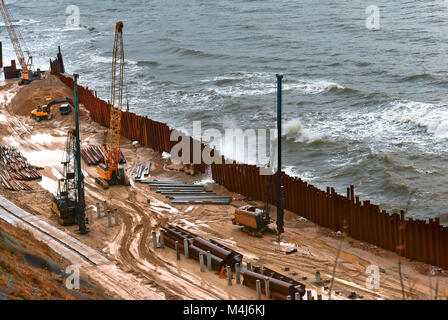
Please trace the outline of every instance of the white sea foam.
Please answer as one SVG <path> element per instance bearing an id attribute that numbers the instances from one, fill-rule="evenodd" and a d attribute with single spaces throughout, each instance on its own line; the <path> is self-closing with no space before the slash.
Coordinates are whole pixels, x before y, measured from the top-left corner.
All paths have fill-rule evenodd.
<path id="1" fill-rule="evenodd" d="M 97 54 L 93 54 L 91 55 L 90 56 L 91 60 L 95 62 L 110 64 L 112 63 L 112 57 L 105 57 Z M 128 64 L 133 65 L 137 65 L 137 61 L 128 59 L 125 59 L 125 63 Z"/>
<path id="2" fill-rule="evenodd" d="M 32 24 L 33 24 L 41 22 L 36 20 L 30 19 L 21 19 L 17 21 L 12 21 L 12 25 L 17 26 L 27 25 Z M 5 27 L 5 23 L 3 21 L 1 22 L 0 23 L 0 27 Z"/>
<path id="3" fill-rule="evenodd" d="M 410 101 L 394 101 L 391 105 L 393 106 L 383 114 L 383 118 L 388 119 L 402 123 L 408 123 L 416 125 L 416 126 L 426 128 L 427 132 L 438 138 L 444 138 L 448 137 L 448 107 L 444 105 L 438 104 L 425 103 Z"/>
<path id="4" fill-rule="evenodd" d="M 344 87 L 337 83 L 323 80 L 298 80 L 296 84 L 290 84 L 286 83 L 283 89 L 287 91 L 289 90 L 294 91 L 298 91 L 304 94 L 316 94 L 324 92 L 333 89 L 344 89 Z"/>

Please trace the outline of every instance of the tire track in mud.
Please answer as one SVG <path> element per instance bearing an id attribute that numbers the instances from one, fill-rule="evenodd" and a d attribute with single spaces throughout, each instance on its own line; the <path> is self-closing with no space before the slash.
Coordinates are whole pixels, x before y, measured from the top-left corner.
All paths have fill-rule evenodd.
<path id="1" fill-rule="evenodd" d="M 189 291 L 180 287 L 172 284 L 181 281 L 193 287 L 202 294 L 201 298 L 207 297 L 214 299 L 221 299 L 218 295 L 206 290 L 199 285 L 195 283 L 189 278 L 185 276 L 173 273 L 169 266 L 176 268 L 173 264 L 158 258 L 153 251 L 148 249 L 152 246 L 152 231 L 169 221 L 167 217 L 160 217 L 160 214 L 154 210 L 140 207 L 139 205 L 127 199 L 126 204 L 130 206 L 133 210 L 125 210 L 126 214 L 122 214 L 122 220 L 125 225 L 125 231 L 119 233 L 123 236 L 118 235 L 113 241 L 118 244 L 118 255 L 117 259 L 128 270 L 135 274 L 144 278 L 145 283 L 152 286 L 159 292 L 165 295 L 166 299 L 173 300 L 178 300 L 186 298 L 195 298 Z M 169 282 L 158 279 L 156 275 L 159 267 L 173 277 L 173 281 Z M 136 256 L 133 254 L 136 236 L 138 239 Z M 144 212 L 150 212 L 150 216 Z M 184 291 L 182 295 L 179 291 Z M 154 270 L 147 270 L 150 268 Z"/>

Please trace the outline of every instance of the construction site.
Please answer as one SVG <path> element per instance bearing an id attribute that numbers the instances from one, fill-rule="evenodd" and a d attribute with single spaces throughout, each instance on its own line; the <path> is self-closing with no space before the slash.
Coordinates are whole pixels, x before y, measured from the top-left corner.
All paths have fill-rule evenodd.
<path id="1" fill-rule="evenodd" d="M 111 38 L 112 59 L 110 79 L 110 96 L 100 98 L 94 90 L 83 86 L 83 74 L 73 74 L 65 67 L 62 48 L 55 48 L 48 70 L 34 70 L 30 53 L 22 51 L 20 37 L 15 31 L 5 3 L 1 0 L 2 14 L 16 53 L 20 70 L 15 69 L 15 62 L 4 68 L 5 80 L 0 86 L 0 233 L 0 299 L 230 300 L 419 300 L 448 299 L 448 230 L 437 220 L 423 221 L 406 218 L 404 209 L 398 214 L 390 214 L 356 195 L 353 187 L 348 186 L 346 195 L 339 195 L 330 187 L 323 191 L 284 173 L 267 178 L 259 174 L 259 167 L 236 162 L 210 165 L 173 163 L 169 151 L 178 142 L 169 140 L 173 127 L 127 111 L 123 91 L 126 70 L 124 41 L 126 27 L 122 21 L 110 26 L 116 38 Z M 63 270 L 71 265 L 80 265 L 81 287 L 78 291 L 66 290 Z M 207 146 L 189 137 L 191 144 L 199 143 L 203 151 Z M 7 263 L 16 258 L 18 263 Z"/>

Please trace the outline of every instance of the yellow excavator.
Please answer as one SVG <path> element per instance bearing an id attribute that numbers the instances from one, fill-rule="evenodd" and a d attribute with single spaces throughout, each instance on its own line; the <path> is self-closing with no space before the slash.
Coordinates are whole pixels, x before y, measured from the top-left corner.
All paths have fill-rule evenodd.
<path id="1" fill-rule="evenodd" d="M 99 176 L 95 178 L 95 181 L 106 189 L 111 185 L 129 185 L 129 180 L 125 173 L 124 169 L 119 167 L 121 120 L 121 113 L 123 90 L 124 67 L 123 28 L 123 22 L 119 21 L 116 26 L 113 52 L 112 67 L 111 100 L 110 101 L 111 106 L 110 111 L 110 123 L 107 135 L 107 144 L 103 146 L 104 162 L 97 167 L 97 172 Z"/>
<path id="2" fill-rule="evenodd" d="M 72 109 L 74 107 L 73 103 L 71 99 L 67 97 L 66 99 L 56 100 L 52 101 L 49 103 L 45 105 L 41 106 L 39 106 L 31 112 L 31 117 L 38 122 L 42 120 L 47 120 L 51 118 L 52 114 L 51 115 L 51 110 L 52 106 L 60 104 L 62 104 L 59 109 L 61 115 L 67 115 L 71 113 Z"/>

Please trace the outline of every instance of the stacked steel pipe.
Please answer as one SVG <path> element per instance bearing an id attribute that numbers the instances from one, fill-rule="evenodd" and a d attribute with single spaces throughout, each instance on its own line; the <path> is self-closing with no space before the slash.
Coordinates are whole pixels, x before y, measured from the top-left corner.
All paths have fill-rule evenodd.
<path id="1" fill-rule="evenodd" d="M 39 179 L 43 176 L 38 172 L 39 168 L 29 164 L 26 158 L 16 149 L 0 145 L 0 184 L 9 190 L 18 191 L 23 190 L 31 192 L 32 188 L 26 184 L 16 180 L 24 180 L 26 181 Z"/>
<path id="2" fill-rule="evenodd" d="M 101 146 L 94 146 L 90 145 L 92 146 L 85 147 L 81 149 L 81 156 L 82 158 L 89 166 L 96 165 L 103 163 L 105 158 L 107 159 L 109 155 L 105 155 Z M 119 163 L 121 164 L 126 163 L 126 160 L 120 149 L 119 158 Z"/>
<path id="3" fill-rule="evenodd" d="M 398 253 L 406 257 L 448 269 L 448 228 L 440 225 L 439 218 L 424 220 L 405 219 L 404 215 L 392 214 L 380 210 L 378 206 L 372 204 L 367 200 L 362 202 L 354 195 L 353 188 L 349 188 L 346 196 L 336 193 L 334 189 L 328 187 L 326 191 L 320 190 L 296 177 L 292 177 L 283 173 L 282 177 L 284 189 L 284 208 L 289 210 L 318 224 L 336 231 L 346 232 L 348 236 Z M 272 179 L 272 183 L 267 183 L 267 176 L 260 175 L 258 166 L 238 163 L 231 161 L 227 163 L 223 156 L 221 164 L 211 164 L 213 180 L 229 190 L 246 196 L 256 200 L 267 201 L 275 205 L 277 201 L 276 196 L 276 179 Z M 173 131 L 165 124 L 127 112 L 123 112 L 122 119 L 122 135 L 128 138 L 134 140 L 159 152 L 169 152 L 178 141 L 170 141 L 170 136 Z M 79 87 L 80 100 L 89 111 L 93 120 L 104 126 L 109 124 L 109 104 L 102 100 L 97 98 L 95 94 L 87 88 Z M 73 80 L 54 71 L 68 87 L 73 88 Z M 191 146 L 203 149 L 208 147 L 189 137 Z M 203 163 L 194 166 L 197 171 L 205 172 L 207 165 Z M 193 159 L 192 151 L 189 159 Z"/>
<path id="4" fill-rule="evenodd" d="M 194 259 L 199 261 L 200 254 L 207 256 L 207 252 L 210 252 L 213 270 L 220 271 L 225 267 L 230 266 L 235 272 L 235 264 L 242 266 L 243 255 L 211 239 L 207 240 L 177 226 L 169 225 L 161 229 L 164 234 L 164 242 L 167 247 L 174 249 L 176 241 L 178 242 L 178 250 L 184 251 L 184 239 L 188 244 L 189 255 Z M 271 296 L 274 299 L 286 300 L 287 296 L 291 296 L 295 300 L 295 294 L 299 293 L 301 298 L 305 293 L 305 285 L 287 277 L 279 274 L 269 269 L 265 268 L 262 270 L 255 267 L 254 270 L 243 270 L 243 284 L 255 290 L 256 286 L 256 280 L 260 280 L 263 284 L 266 279 L 270 280 Z"/>
<path id="5" fill-rule="evenodd" d="M 171 248 L 175 249 L 175 242 L 178 241 L 178 245 L 180 250 L 184 251 L 184 240 L 188 240 L 189 249 L 189 253 L 192 258 L 199 261 L 199 256 L 201 253 L 206 256 L 208 250 L 211 253 L 212 265 L 213 270 L 221 271 L 223 267 L 230 266 L 234 271 L 236 263 L 241 263 L 243 256 L 237 252 L 227 247 L 212 240 L 207 240 L 181 228 L 177 226 L 169 225 L 161 229 L 164 234 L 164 240 L 166 245 Z"/>
<path id="6" fill-rule="evenodd" d="M 276 284 L 271 285 L 271 290 L 277 291 L 280 296 L 280 299 L 283 300 L 289 295 L 291 295 L 292 299 L 295 300 L 295 294 L 297 291 L 300 295 L 300 298 L 304 296 L 306 292 L 306 287 L 304 284 L 297 281 L 293 279 L 268 268 L 259 266 L 253 266 L 251 271 L 252 271 L 270 279 L 271 282 L 279 284 L 279 288 L 276 290 Z M 271 281 L 274 279 L 281 282 Z M 285 289 L 288 288 L 288 290 Z"/>
<path id="7" fill-rule="evenodd" d="M 270 295 L 272 299 L 277 300 L 287 300 L 287 297 L 290 296 L 291 300 L 295 300 L 295 294 L 299 293 L 301 299 L 305 293 L 305 286 L 301 284 L 295 284 L 298 283 L 290 279 L 285 279 L 283 280 L 257 272 L 248 270 L 244 270 L 243 275 L 243 285 L 247 286 L 255 290 L 256 288 L 256 281 L 259 280 L 263 284 L 268 280 L 270 287 Z M 266 287 L 263 285 L 261 287 L 263 293 L 266 294 Z"/>

